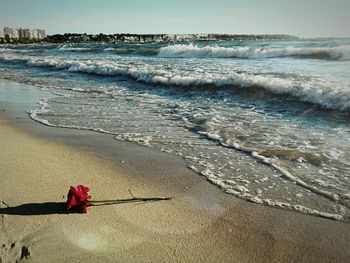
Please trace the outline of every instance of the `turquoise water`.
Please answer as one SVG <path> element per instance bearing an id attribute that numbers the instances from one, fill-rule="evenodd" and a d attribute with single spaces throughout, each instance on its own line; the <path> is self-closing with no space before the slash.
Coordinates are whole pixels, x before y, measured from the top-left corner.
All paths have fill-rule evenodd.
<path id="1" fill-rule="evenodd" d="M 228 193 L 250 201 L 336 219 L 347 219 L 349 215 L 350 199 L 350 123 L 350 39 L 303 39 L 290 41 L 210 41 L 187 44 L 179 43 L 123 44 L 40 45 L 0 46 L 0 70 L 1 78 L 34 85 L 58 95 L 40 100 L 41 108 L 30 112 L 32 118 L 47 125 L 88 129 L 114 134 L 116 139 L 130 141 L 183 157 L 189 167 Z"/>

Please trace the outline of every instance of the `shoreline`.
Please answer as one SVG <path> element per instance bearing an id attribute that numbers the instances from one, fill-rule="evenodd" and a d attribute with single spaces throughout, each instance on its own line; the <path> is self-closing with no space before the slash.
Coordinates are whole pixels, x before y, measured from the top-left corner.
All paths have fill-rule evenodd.
<path id="1" fill-rule="evenodd" d="M 0 120 L 0 140 L 2 147 L 0 162 L 1 185 L 0 198 L 2 202 L 1 227 L 6 233 L 6 238 L 0 240 L 5 247 L 0 248 L 0 259 L 10 262 L 23 255 L 23 246 L 30 252 L 28 258 L 35 262 L 49 258 L 51 263 L 67 260 L 74 262 L 114 262 L 117 257 L 122 262 L 130 261 L 143 262 L 179 261 L 184 262 L 309 262 L 350 261 L 349 236 L 350 224 L 259 205 L 247 202 L 226 194 L 186 167 L 183 159 L 130 143 L 113 140 L 112 136 L 88 131 L 49 127 L 30 120 L 24 110 L 28 103 L 5 103 L 0 99 Z M 146 195 L 174 196 L 174 200 L 137 205 L 131 204 L 90 208 L 88 215 L 51 213 L 35 215 L 29 208 L 30 215 L 6 214 L 5 203 L 12 207 L 30 203 L 61 202 L 70 185 L 84 183 L 90 186 L 92 198 L 129 198 L 128 189 L 138 196 Z M 67 251 L 64 256 L 61 251 Z"/>

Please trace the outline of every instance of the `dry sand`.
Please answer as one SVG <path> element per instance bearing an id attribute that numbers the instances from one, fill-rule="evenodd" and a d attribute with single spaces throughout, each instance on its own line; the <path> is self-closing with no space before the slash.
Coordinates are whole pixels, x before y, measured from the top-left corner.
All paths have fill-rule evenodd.
<path id="1" fill-rule="evenodd" d="M 181 159 L 130 144 L 113 141 L 110 137 L 90 132 L 46 127 L 28 120 L 19 120 L 13 115 L 1 112 L 0 123 L 0 262 L 14 262 L 21 260 L 31 262 L 350 262 L 350 228 L 349 224 L 249 203 L 225 194 L 185 167 Z M 89 186 L 94 199 L 129 198 L 128 188 L 137 196 L 173 196 L 174 200 L 137 204 L 121 204 L 110 206 L 91 207 L 88 214 L 66 214 L 63 202 L 69 186 L 82 183 Z M 40 138 L 34 130 L 39 131 Z"/>

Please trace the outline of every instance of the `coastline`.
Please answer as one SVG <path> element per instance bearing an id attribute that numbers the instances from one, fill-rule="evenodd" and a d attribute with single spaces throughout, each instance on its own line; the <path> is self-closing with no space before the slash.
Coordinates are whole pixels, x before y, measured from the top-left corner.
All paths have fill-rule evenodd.
<path id="1" fill-rule="evenodd" d="M 25 216 L 20 208 L 10 215 L 3 202 L 1 210 L 1 230 L 6 234 L 0 238 L 0 262 L 12 262 L 29 253 L 27 261 L 41 262 L 48 258 L 53 262 L 69 261 L 106 262 L 160 262 L 164 261 L 175 262 L 308 262 L 350 261 L 349 224 L 250 203 L 225 194 L 186 167 L 182 159 L 131 143 L 117 141 L 108 135 L 87 131 L 48 127 L 30 120 L 25 112 L 23 104 L 4 102 L 0 100 L 0 122 L 0 140 L 2 147 L 0 154 L 1 180 L 0 199 L 11 207 L 32 203 L 61 202 L 70 185 L 81 183 L 90 186 L 93 198 L 100 199 L 129 198 L 128 188 L 137 196 L 173 196 L 174 200 L 142 204 L 128 204 L 90 208 L 88 215 L 59 213 L 47 206 L 40 206 L 37 212 L 27 208 Z"/>

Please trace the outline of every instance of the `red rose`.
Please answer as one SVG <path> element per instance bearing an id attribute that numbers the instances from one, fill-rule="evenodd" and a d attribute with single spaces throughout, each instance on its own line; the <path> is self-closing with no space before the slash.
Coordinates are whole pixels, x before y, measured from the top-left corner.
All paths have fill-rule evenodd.
<path id="1" fill-rule="evenodd" d="M 67 210 L 73 210 L 82 213 L 87 213 L 87 207 L 88 207 L 92 205 L 90 201 L 89 202 L 90 196 L 88 195 L 89 189 L 89 188 L 85 186 L 81 185 L 76 185 L 78 186 L 74 187 L 71 186 L 69 191 L 68 193 L 68 197 L 66 205 L 67 206 Z"/>

